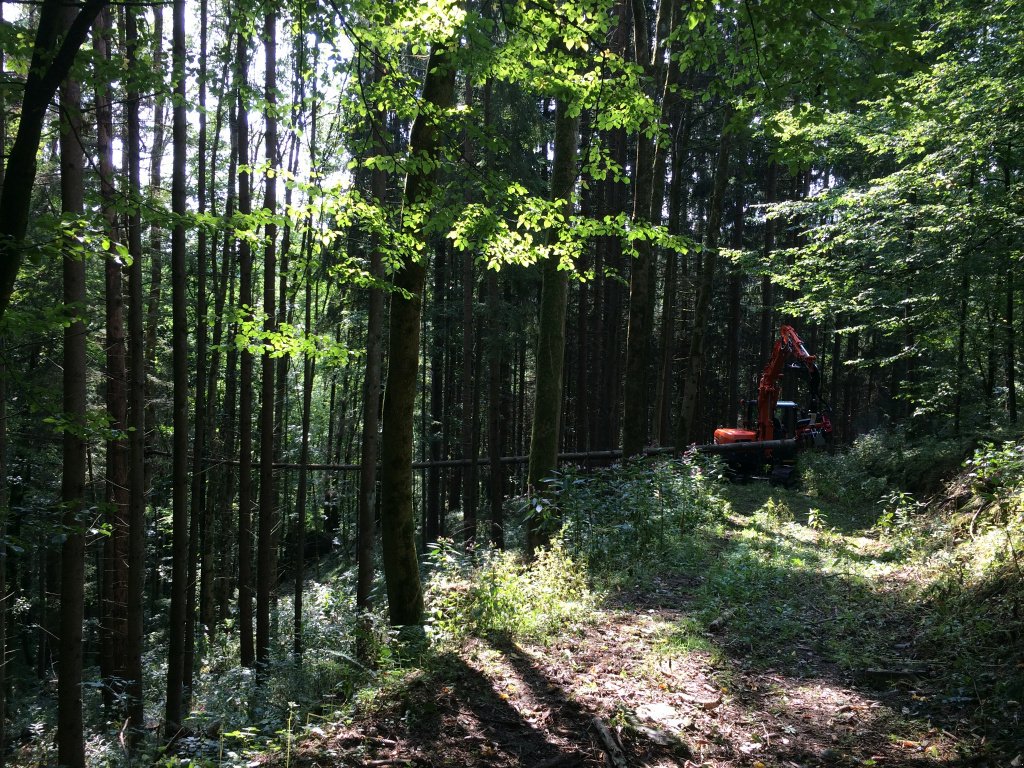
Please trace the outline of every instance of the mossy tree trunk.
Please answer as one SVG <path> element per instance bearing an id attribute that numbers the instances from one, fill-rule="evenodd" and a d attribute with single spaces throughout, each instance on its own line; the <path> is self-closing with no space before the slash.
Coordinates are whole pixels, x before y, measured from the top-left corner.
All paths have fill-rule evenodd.
<path id="1" fill-rule="evenodd" d="M 418 567 L 412 487 L 413 432 L 420 348 L 421 313 L 426 266 L 423 260 L 409 257 L 393 276 L 397 291 L 392 294 L 388 346 L 388 374 L 384 401 L 381 449 L 381 519 L 383 566 L 387 589 L 390 620 L 394 626 L 421 625 L 423 618 L 423 596 Z M 442 135 L 441 124 L 454 99 L 455 67 L 447 44 L 434 43 L 428 60 L 420 110 L 413 124 L 410 143 L 410 155 L 431 161 L 418 163 L 407 174 L 403 202 L 406 207 L 425 205 L 432 197 L 438 165 L 437 157 Z"/>

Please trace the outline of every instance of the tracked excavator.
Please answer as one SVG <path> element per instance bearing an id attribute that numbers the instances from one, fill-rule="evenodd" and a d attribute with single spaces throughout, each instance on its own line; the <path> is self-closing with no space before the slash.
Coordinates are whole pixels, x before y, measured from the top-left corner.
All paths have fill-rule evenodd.
<path id="1" fill-rule="evenodd" d="M 771 484 L 793 487 L 797 481 L 795 462 L 797 453 L 807 448 L 821 448 L 827 445 L 832 435 L 831 408 L 822 400 L 820 373 L 816 361 L 792 326 L 782 325 L 770 358 L 760 377 L 757 400 L 740 401 L 744 416 L 742 428 L 720 427 L 714 431 L 714 444 L 698 447 L 702 452 L 722 455 L 731 471 L 739 477 L 746 478 L 767 471 Z M 801 372 L 806 378 L 809 394 L 806 408 L 802 410 L 796 402 L 779 400 L 781 393 L 781 380 L 786 369 Z"/>

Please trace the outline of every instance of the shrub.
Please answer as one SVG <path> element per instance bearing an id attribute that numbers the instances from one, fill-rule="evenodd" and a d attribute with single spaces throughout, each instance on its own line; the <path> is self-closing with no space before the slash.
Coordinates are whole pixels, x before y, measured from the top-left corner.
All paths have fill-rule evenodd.
<path id="1" fill-rule="evenodd" d="M 550 548 L 540 550 L 532 563 L 526 563 L 515 553 L 485 549 L 471 555 L 462 554 L 450 542 L 442 541 L 428 554 L 434 568 L 427 590 L 428 622 L 431 633 L 437 639 L 456 640 L 468 634 L 483 636 L 495 634 L 511 639 L 545 641 L 563 632 L 567 627 L 587 620 L 596 603 L 588 587 L 585 570 L 569 556 L 560 539 L 555 539 Z"/>
<path id="2" fill-rule="evenodd" d="M 764 515 L 771 524 L 781 524 L 794 521 L 794 515 L 788 503 L 783 499 L 778 500 L 771 496 L 758 511 Z"/>
<path id="3" fill-rule="evenodd" d="M 565 530 L 565 542 L 574 556 L 586 562 L 591 574 L 604 575 L 623 573 L 635 575 L 655 564 L 675 545 L 695 528 L 721 515 L 725 503 L 715 494 L 724 472 L 717 458 L 689 454 L 681 458 L 630 461 L 607 468 L 592 470 L 569 470 L 560 476 L 558 502 Z"/>
<path id="4" fill-rule="evenodd" d="M 1024 507 L 1022 496 L 1024 489 L 1024 442 L 1009 442 L 1002 445 L 984 443 L 965 463 L 971 482 L 973 493 L 993 506 L 993 521 L 1000 524 L 1008 522 L 1021 514 Z"/>
<path id="5" fill-rule="evenodd" d="M 859 501 L 876 502 L 888 491 L 899 489 L 923 495 L 937 490 L 942 480 L 954 471 L 963 459 L 963 444 L 959 441 L 930 439 L 910 441 L 902 429 L 890 430 L 876 430 L 858 437 L 849 449 L 841 453 L 806 452 L 801 457 L 801 475 L 807 490 L 826 500 L 835 501 L 854 498 Z"/>

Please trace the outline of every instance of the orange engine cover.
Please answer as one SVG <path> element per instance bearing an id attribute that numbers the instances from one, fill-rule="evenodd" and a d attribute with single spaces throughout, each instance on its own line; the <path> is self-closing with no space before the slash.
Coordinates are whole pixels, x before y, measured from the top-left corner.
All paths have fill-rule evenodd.
<path id="1" fill-rule="evenodd" d="M 714 444 L 728 444 L 742 442 L 751 442 L 756 440 L 756 432 L 750 430 L 735 428 L 717 428 L 714 433 Z"/>

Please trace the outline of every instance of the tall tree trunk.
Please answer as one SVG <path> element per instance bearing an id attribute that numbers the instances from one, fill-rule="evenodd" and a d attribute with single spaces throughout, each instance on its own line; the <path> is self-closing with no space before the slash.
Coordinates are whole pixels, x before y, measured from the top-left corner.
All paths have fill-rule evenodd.
<path id="1" fill-rule="evenodd" d="M 636 253 L 631 270 L 623 406 L 622 445 L 624 458 L 643 453 L 648 436 L 649 375 L 653 326 L 655 253 L 650 239 L 644 238 L 635 243 Z M 650 34 L 645 0 L 630 0 L 632 19 L 635 61 L 643 67 L 650 90 L 659 110 L 654 124 L 660 123 L 668 97 L 666 60 L 670 61 L 671 38 L 668 33 L 674 23 L 675 0 L 658 2 L 653 40 Z M 636 225 L 660 224 L 663 204 L 664 178 L 664 147 L 659 146 L 656 133 L 649 134 L 642 132 L 637 136 L 637 147 L 632 218 Z"/>
<path id="2" fill-rule="evenodd" d="M 954 434 L 960 436 L 961 432 L 965 382 L 966 376 L 966 357 L 968 314 L 971 279 L 971 273 L 964 263 L 961 267 L 961 278 L 958 320 L 958 334 L 956 360 L 955 383 L 953 411 L 954 419 Z"/>
<path id="3" fill-rule="evenodd" d="M 104 679 L 104 701 L 108 709 L 122 699 L 127 678 L 126 659 L 128 594 L 128 463 L 127 382 L 122 265 L 111 244 L 105 262 L 105 349 L 106 409 L 111 433 L 106 445 L 106 467 L 105 500 L 109 532 L 104 541 L 104 577 L 102 581 L 101 621 L 102 641 L 101 667 Z M 113 140 L 113 120 L 109 90 L 106 86 L 96 92 L 97 142 L 103 215 L 111 243 L 119 241 L 117 195 L 114 183 Z M 104 8 L 94 23 L 94 49 L 100 62 L 109 62 L 110 11 Z"/>
<path id="4" fill-rule="evenodd" d="M 671 408 L 674 374 L 674 360 L 676 349 L 675 327 L 677 314 L 677 289 L 680 254 L 670 250 L 666 256 L 659 353 L 659 375 L 657 383 L 655 402 L 655 434 L 658 444 L 664 446 L 671 440 Z M 688 156 L 690 122 L 688 113 L 677 134 L 672 149 L 672 174 L 669 186 L 669 205 L 668 230 L 670 234 L 678 234 L 680 229 L 681 206 L 684 199 L 686 182 L 683 177 L 684 169 Z"/>
<path id="5" fill-rule="evenodd" d="M 85 558 L 85 522 L 81 519 L 86 476 L 86 342 L 86 266 L 83 252 L 76 247 L 74 238 L 64 240 L 63 267 L 63 298 L 67 324 L 64 331 L 63 402 L 64 417 L 72 427 L 63 431 L 63 458 L 61 488 L 62 525 L 65 538 L 61 551 L 58 681 L 57 742 L 59 764 L 68 768 L 84 768 L 85 760 L 82 697 Z M 70 75 L 61 87 L 60 102 L 62 115 L 60 134 L 61 195 L 62 213 L 70 220 L 82 217 L 84 206 L 84 154 L 81 143 L 82 126 L 80 85 Z M 74 18 L 75 10 L 68 8 L 65 15 L 68 24 Z"/>
<path id="6" fill-rule="evenodd" d="M 0 657 L 3 661 L 0 665 L 0 768 L 6 766 L 8 685 L 7 664 L 7 618 L 8 614 L 7 547 L 0 547 Z M 10 506 L 10 489 L 7 480 L 7 411 L 6 407 L 7 389 L 6 340 L 0 338 L 0 538 L 6 541 Z M 4 57 L 0 54 L 0 77 L 3 71 L 2 62 Z M 3 100 L 0 96 L 0 114 L 3 108 Z M 3 140 L 3 131 L 0 129 L 0 140 Z M 0 185 L 2 185 L 2 170 L 0 170 Z M 0 116 L 0 124 L 4 120 Z"/>
<path id="7" fill-rule="evenodd" d="M 7 546 L 0 546 L 0 768 L 6 766 L 7 683 Z M 0 335 L 0 540 L 6 541 L 10 502 L 9 487 L 7 481 L 7 454 L 6 403 L 7 391 L 6 345 L 4 337 Z M 7 148 L 7 131 L 6 98 L 4 91 L 0 88 L 0 147 Z M 0 82 L 5 78 L 5 52 L 0 49 Z M 0 157 L 0 197 L 4 184 L 4 160 Z M 0 2 L 0 25 L 4 22 L 3 6 Z"/>
<path id="8" fill-rule="evenodd" d="M 240 651 L 240 663 L 246 667 L 254 667 L 256 659 L 253 632 L 252 529 L 252 440 L 253 356 L 249 348 L 249 339 L 244 339 L 244 346 L 239 352 L 239 470 L 238 493 L 239 500 L 238 545 L 238 612 Z M 251 174 L 244 168 L 249 161 L 248 100 L 245 93 L 249 65 L 247 40 L 241 33 L 238 38 L 236 61 L 236 84 L 238 103 L 236 123 L 238 168 L 238 211 L 241 216 L 251 215 Z M 249 241 L 243 236 L 237 243 L 240 272 L 239 281 L 239 301 L 244 313 L 251 318 L 253 302 L 252 269 L 252 253 Z"/>
<path id="9" fill-rule="evenodd" d="M 771 278 L 770 272 L 766 271 L 761 277 L 761 309 L 759 321 L 759 347 L 758 362 L 768 360 L 773 344 L 773 325 L 772 320 L 774 297 L 774 288 Z M 778 190 L 778 169 L 775 162 L 769 162 L 765 184 L 765 198 L 767 203 L 773 203 L 777 200 Z M 767 263 L 775 247 L 775 220 L 770 218 L 765 221 L 764 230 L 763 253 L 763 261 Z"/>
<path id="10" fill-rule="evenodd" d="M 150 282 L 146 310 L 146 320 L 147 408 L 146 432 L 147 448 L 153 451 L 157 438 L 157 427 L 156 398 L 152 390 L 157 379 L 156 364 L 156 351 L 159 329 L 163 266 L 163 223 L 154 220 L 150 225 L 149 236 L 150 266 Z M 162 196 L 162 175 L 165 150 L 165 93 L 163 88 L 158 88 L 154 95 L 153 104 L 154 112 L 149 174 L 149 187 L 150 205 L 154 205 L 154 201 Z M 164 73 L 164 10 L 162 5 L 156 5 L 153 10 L 154 15 L 152 37 L 153 72 Z M 146 488 L 151 491 L 152 483 L 153 462 L 146 462 Z M 159 593 L 160 569 L 155 567 L 152 572 L 155 593 Z"/>
<path id="11" fill-rule="evenodd" d="M 274 459 L 275 361 L 271 356 L 269 347 L 265 345 L 261 361 L 260 461 L 259 516 L 257 547 L 256 634 L 256 664 L 263 667 L 269 660 L 270 638 L 270 599 L 276 576 L 274 564 L 275 502 L 273 463 Z M 265 55 L 265 85 L 266 161 L 271 169 L 278 169 L 276 102 L 276 34 L 277 14 L 270 6 L 265 17 L 263 40 Z M 277 226 L 271 217 L 265 227 L 263 290 L 263 303 L 265 318 L 264 330 L 268 335 L 276 332 L 276 302 L 275 298 Z M 272 216 L 276 211 L 276 173 L 269 173 L 266 178 L 264 210 Z"/>
<path id="12" fill-rule="evenodd" d="M 384 402 L 382 442 L 381 513 L 383 564 L 387 588 L 391 623 L 395 625 L 420 625 L 423 617 L 423 597 L 416 554 L 412 490 L 413 428 L 419 353 L 421 308 L 426 264 L 410 259 L 403 262 L 394 277 L 395 286 L 403 292 L 393 292 L 389 326 L 387 391 Z M 434 43 L 428 59 L 422 97 L 423 104 L 412 126 L 410 151 L 413 157 L 436 158 L 441 140 L 440 122 L 453 104 L 455 67 L 446 44 Z M 437 164 L 429 163 L 408 172 L 403 200 L 409 208 L 428 205 L 434 188 Z"/>
<path id="13" fill-rule="evenodd" d="M 216 506 L 220 523 L 217 534 L 218 548 L 222 554 L 217 563 L 217 586 L 218 620 L 227 619 L 238 569 L 230 567 L 232 546 L 232 535 L 237 533 L 232 524 L 236 477 L 232 468 L 225 464 L 220 475 L 221 482 Z M 238 449 L 239 363 L 240 350 L 235 340 L 238 336 L 238 322 L 232 322 L 228 327 L 228 337 L 231 341 L 226 345 L 223 405 L 218 431 L 223 455 L 232 456 L 238 453 L 240 459 L 238 473 L 241 478 L 241 455 Z M 224 215 L 229 221 L 236 211 L 238 172 L 238 99 L 232 96 L 229 112 L 229 162 L 226 181 L 227 188 Z M 217 316 L 220 324 L 224 306 L 234 308 L 236 304 L 236 272 L 240 273 L 241 260 L 238 240 L 226 234 L 223 243 L 222 259 L 225 264 L 226 304 L 222 304 Z"/>
<path id="14" fill-rule="evenodd" d="M 367 316 L 366 361 L 363 386 L 361 450 L 357 520 L 357 608 L 367 612 L 371 606 L 371 594 L 374 576 L 374 555 L 376 536 L 377 465 L 379 453 L 379 426 L 382 368 L 382 337 L 384 314 L 384 294 L 379 288 L 373 287 L 369 290 Z M 371 173 L 371 192 L 376 204 L 383 207 L 386 203 L 387 179 L 385 172 L 375 168 Z M 382 254 L 378 242 L 371 243 L 370 260 L 370 273 L 376 279 L 382 279 L 384 275 Z M 386 151 L 385 128 L 386 114 L 374 113 L 375 124 L 369 126 L 377 140 L 378 151 Z M 379 80 L 383 74 L 375 61 L 374 79 Z"/>
<path id="15" fill-rule="evenodd" d="M 461 457 L 469 462 L 462 469 L 462 497 L 463 515 L 462 538 L 465 545 L 470 546 L 476 539 L 477 472 L 476 467 L 476 457 L 473 447 L 476 423 L 473 417 L 474 390 L 476 381 L 475 362 L 476 324 L 474 318 L 474 268 L 475 254 L 468 250 L 463 256 L 462 289 L 462 374 L 460 448 Z"/>
<path id="16" fill-rule="evenodd" d="M 742 343 L 742 300 L 743 274 L 741 269 L 736 263 L 729 266 L 729 318 L 727 332 L 727 392 L 724 424 L 735 426 L 740 397 L 740 351 Z M 739 251 L 743 248 L 744 201 L 743 194 L 743 172 L 738 170 L 736 181 L 736 195 L 734 213 L 732 239 L 732 249 Z"/>
<path id="17" fill-rule="evenodd" d="M 298 484 L 296 499 L 296 554 L 294 572 L 293 656 L 297 659 L 301 659 L 303 652 L 303 603 L 304 555 L 308 477 L 310 419 L 314 369 L 314 359 L 308 351 L 304 353 L 301 438 Z M 312 318 L 311 271 L 309 267 L 312 248 L 307 248 L 305 255 L 305 314 L 304 333 L 308 340 L 311 332 Z M 312 242 L 307 233 L 307 242 Z"/>
<path id="18" fill-rule="evenodd" d="M 190 619 L 187 608 L 189 557 L 188 454 L 189 445 L 188 392 L 188 347 L 186 233 L 184 219 L 187 212 L 186 167 L 187 138 L 185 65 L 186 59 L 184 0 L 174 0 L 172 59 L 174 104 L 172 112 L 173 151 L 171 205 L 175 220 L 171 238 L 172 346 L 173 387 L 172 418 L 172 575 L 168 638 L 167 696 L 165 718 L 166 737 L 172 740 L 178 734 L 186 714 L 186 693 L 184 689 L 185 640 L 186 624 Z"/>
<path id="19" fill-rule="evenodd" d="M 145 572 L 145 518 L 146 498 L 145 475 L 145 353 L 144 344 L 141 216 L 140 99 L 137 85 L 129 77 L 126 103 L 128 200 L 132 203 L 128 215 L 128 248 L 132 261 L 129 267 L 129 304 L 128 308 L 129 360 L 129 460 L 128 557 L 126 665 L 129 735 L 133 743 L 138 740 L 144 726 L 144 708 L 142 660 L 144 633 L 143 600 Z M 135 71 L 138 61 L 138 36 L 136 10 L 128 6 L 125 10 L 126 50 L 129 71 Z"/>
<path id="20" fill-rule="evenodd" d="M 836 331 L 833 335 L 830 388 L 829 393 L 829 404 L 832 409 L 839 405 L 841 374 L 842 357 L 841 353 L 842 349 L 842 335 L 838 332 L 842 320 L 840 315 L 835 318 Z"/>
<path id="21" fill-rule="evenodd" d="M 208 435 L 207 405 L 208 305 L 208 248 L 206 227 L 200 226 L 197 234 L 196 255 L 195 384 L 193 456 L 192 460 L 191 509 L 187 582 L 183 688 L 187 698 L 186 709 L 190 707 L 194 682 L 198 577 L 200 573 L 204 584 L 210 577 L 209 569 L 210 561 L 205 555 L 205 545 L 207 540 L 206 459 Z M 199 113 L 197 172 L 197 194 L 198 212 L 201 217 L 207 212 L 207 171 L 206 152 L 207 130 L 206 100 L 208 13 L 208 0 L 200 0 Z"/>
<path id="22" fill-rule="evenodd" d="M 621 383 L 621 312 L 623 300 L 623 289 L 619 280 L 614 278 L 603 280 L 602 314 L 598 315 L 602 323 L 601 336 L 601 353 L 600 394 L 597 399 L 598 423 L 594 445 L 598 449 L 612 449 L 618 444 L 619 404 L 622 400 Z M 617 274 L 624 268 L 621 239 L 613 236 L 605 242 L 603 270 Z M 623 183 L 611 180 L 606 189 L 605 211 L 613 215 L 624 209 L 626 197 L 626 189 Z M 614 161 L 624 168 L 627 163 L 627 142 L 624 130 L 616 130 L 611 141 L 611 150 Z"/>
<path id="23" fill-rule="evenodd" d="M 503 403 L 502 380 L 505 339 L 502 318 L 502 306 L 498 273 L 494 270 L 488 270 L 486 279 L 488 311 L 488 443 L 490 511 L 490 541 L 494 547 L 505 549 L 503 505 L 505 492 L 505 471 L 500 462 L 505 441 L 505 430 L 508 425 L 502 409 Z"/>
<path id="24" fill-rule="evenodd" d="M 1005 274 L 1005 372 L 1007 394 L 1007 404 L 1008 416 L 1010 423 L 1015 425 L 1018 419 L 1017 406 L 1016 365 L 1016 346 L 1014 317 L 1015 313 L 1015 259 L 1008 259 Z M 1010 147 L 1007 147 L 1007 160 L 1003 163 L 1004 193 L 1008 199 L 1011 193 L 1012 171 L 1009 159 Z"/>
<path id="25" fill-rule="evenodd" d="M 446 257 L 447 249 L 443 243 L 438 249 L 434 265 L 433 290 L 432 340 L 430 358 L 431 385 L 429 407 L 430 411 L 429 456 L 433 465 L 428 469 L 427 484 L 427 507 L 424 534 L 425 542 L 434 543 L 441 535 L 442 503 L 442 469 L 435 464 L 442 459 L 447 433 L 447 421 L 445 417 L 445 348 L 447 325 L 443 316 L 443 309 L 446 299 Z"/>
<path id="26" fill-rule="evenodd" d="M 699 284 L 686 371 L 683 384 L 683 395 L 676 447 L 681 451 L 692 442 L 696 436 L 695 424 L 705 337 L 709 318 L 711 299 L 714 288 L 714 277 L 717 260 L 718 240 L 727 181 L 730 149 L 730 138 L 727 128 L 730 114 L 727 110 L 723 123 L 718 153 L 712 197 L 710 205 L 701 269 L 701 278 Z"/>
<path id="27" fill-rule="evenodd" d="M 542 264 L 542 288 L 538 332 L 535 394 L 528 474 L 528 493 L 539 498 L 550 497 L 548 482 L 557 466 L 563 393 L 563 377 L 567 291 L 567 273 L 559 268 L 559 259 L 549 256 Z M 556 105 L 554 144 L 550 195 L 553 201 L 561 201 L 562 211 L 567 221 L 572 211 L 571 200 L 576 178 L 579 118 L 571 116 L 568 102 L 559 99 Z M 549 541 L 553 528 L 549 515 L 552 508 L 544 500 L 536 505 L 539 509 L 529 516 L 527 524 L 527 548 L 530 555 Z M 548 243 L 554 245 L 559 234 L 553 231 L 548 234 Z"/>
<path id="28" fill-rule="evenodd" d="M 1018 419 L 1015 367 L 1016 366 L 1014 310 L 1015 298 L 1015 271 L 1012 264 L 1006 268 L 1005 279 L 1006 286 L 1005 307 L 1005 372 L 1007 392 L 1007 403 L 1008 417 L 1011 424 L 1016 424 Z"/>
<path id="29" fill-rule="evenodd" d="M 856 402 L 858 398 L 860 373 L 859 368 L 850 368 L 846 374 L 844 384 L 844 397 L 842 423 L 844 441 L 848 443 L 852 442 L 854 435 L 853 418 L 856 411 Z M 858 360 L 860 354 L 859 345 L 859 332 L 851 333 L 848 340 L 846 357 L 848 361 Z"/>

